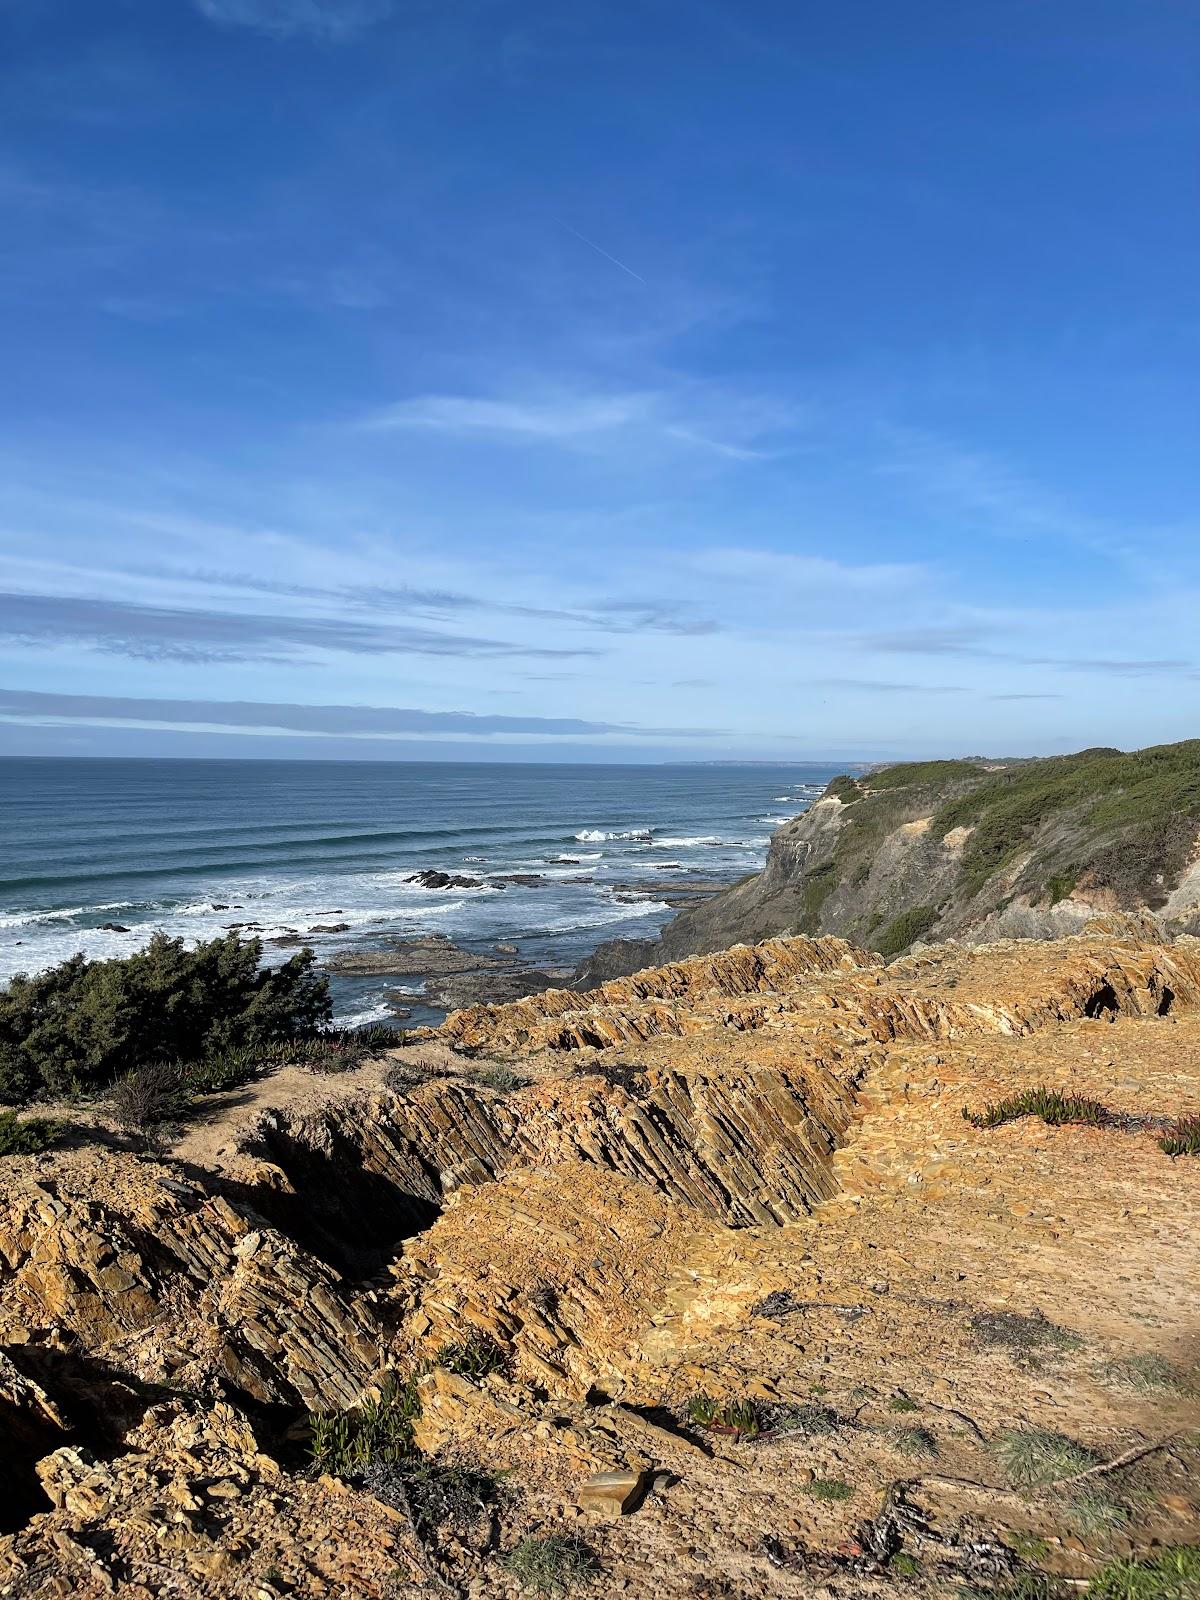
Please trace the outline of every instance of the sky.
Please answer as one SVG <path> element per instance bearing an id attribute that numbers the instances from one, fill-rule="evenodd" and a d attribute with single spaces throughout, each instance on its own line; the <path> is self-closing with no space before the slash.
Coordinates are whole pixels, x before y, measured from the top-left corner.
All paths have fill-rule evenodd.
<path id="1" fill-rule="evenodd" d="M 526 760 L 834 760 L 1143 746 L 1200 734 L 1200 13 L 1193 0 L 840 0 L 0 0 L 0 754 Z"/>

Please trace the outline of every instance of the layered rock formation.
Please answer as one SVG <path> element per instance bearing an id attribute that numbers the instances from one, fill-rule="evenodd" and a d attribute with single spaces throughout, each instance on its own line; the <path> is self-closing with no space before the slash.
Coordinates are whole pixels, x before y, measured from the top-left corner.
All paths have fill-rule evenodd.
<path id="1" fill-rule="evenodd" d="M 9 1428 L 10 1528 L 0 1543 L 0 1586 L 13 1595 L 517 1595 L 517 1579 L 502 1558 L 522 1537 L 583 1533 L 601 1568 L 587 1594 L 807 1597 L 832 1580 L 842 1594 L 879 1594 L 898 1583 L 897 1550 L 918 1564 L 904 1582 L 932 1595 L 957 1582 L 985 1586 L 1032 1558 L 1052 1572 L 1084 1580 L 1107 1558 L 1200 1539 L 1195 1450 L 1200 1194 L 1195 1158 L 1172 1159 L 1157 1143 L 1165 1123 L 1200 1110 L 1200 941 L 1164 943 L 1096 933 L 1059 942 L 940 947 L 890 964 L 837 938 L 772 940 L 603 984 L 460 1012 L 392 1057 L 298 1097 L 287 1074 L 224 1124 L 160 1156 L 82 1149 L 5 1160 L 0 1176 L 0 1412 Z M 413 1439 L 429 1473 L 462 1464 L 505 1474 L 466 1527 L 415 1514 L 393 1470 L 334 1479 L 306 1466 L 307 1414 L 389 1404 L 388 1372 L 410 1382 Z M 978 1128 L 961 1115 L 1036 1087 L 1095 1097 L 1106 1109 L 1094 1124 L 1050 1127 L 1034 1116 Z M 1129 1456 L 1136 1466 L 1016 1491 L 1006 1439 L 1067 1437 L 1070 1473 Z"/>

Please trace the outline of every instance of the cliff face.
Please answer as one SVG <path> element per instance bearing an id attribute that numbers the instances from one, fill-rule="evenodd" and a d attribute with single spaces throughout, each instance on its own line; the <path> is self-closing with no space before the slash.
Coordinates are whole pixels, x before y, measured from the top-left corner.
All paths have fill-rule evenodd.
<path id="1" fill-rule="evenodd" d="M 810 810 L 774 833 L 764 871 L 677 915 L 654 945 L 624 950 L 602 946 L 586 975 L 611 976 L 625 961 L 648 965 L 789 933 L 837 934 L 893 956 L 920 939 L 986 941 L 1004 938 L 1055 938 L 1079 932 L 1097 914 L 1152 915 L 1169 935 L 1200 931 L 1200 740 L 1131 754 L 1091 750 L 1069 757 L 1006 763 L 940 762 L 899 765 L 859 779 L 837 778 Z"/>
<path id="2" fill-rule="evenodd" d="M 949 944 L 890 963 L 837 938 L 776 940 L 613 980 L 588 994 L 562 991 L 460 1012 L 390 1056 L 315 1085 L 285 1071 L 165 1152 L 77 1146 L 0 1161 L 0 1421 L 6 1432 L 0 1590 L 30 1600 L 163 1596 L 519 1599 L 509 1555 L 527 1538 L 582 1534 L 602 1570 L 579 1593 L 804 1599 L 834 1589 L 853 1600 L 903 1593 L 925 1600 L 1019 1570 L 1026 1549 L 1078 1588 L 1107 1560 L 1200 1540 L 1195 1284 L 1200 1276 L 1200 1208 L 1193 1157 L 1172 1158 L 1163 1130 L 1200 1112 L 1200 941 L 1155 942 L 1095 933 L 1054 943 Z M 1007 1441 L 1026 1436 L 1069 1446 L 1064 1473 L 1136 1459 L 1136 1475 L 1104 1472 L 1104 1524 L 1055 1484 L 1010 1484 L 1000 1467 Z M 321 1411 L 326 1437 L 349 1437 L 395 1405 L 399 1379 L 409 1431 L 315 1472 L 304 1451 Z M 1029 1114 L 991 1123 L 979 1111 L 1035 1089 L 1102 1098 L 1101 1118 L 1052 1126 Z M 930 1574 L 896 1583 L 900 1550 Z"/>

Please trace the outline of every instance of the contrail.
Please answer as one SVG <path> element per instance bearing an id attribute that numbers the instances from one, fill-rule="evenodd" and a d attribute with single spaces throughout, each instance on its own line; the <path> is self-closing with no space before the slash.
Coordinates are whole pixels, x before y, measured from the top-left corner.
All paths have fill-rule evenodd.
<path id="1" fill-rule="evenodd" d="M 613 256 L 575 229 L 564 223 L 563 225 L 569 233 L 587 245 L 628 275 L 645 285 L 647 281 L 642 276 Z"/>

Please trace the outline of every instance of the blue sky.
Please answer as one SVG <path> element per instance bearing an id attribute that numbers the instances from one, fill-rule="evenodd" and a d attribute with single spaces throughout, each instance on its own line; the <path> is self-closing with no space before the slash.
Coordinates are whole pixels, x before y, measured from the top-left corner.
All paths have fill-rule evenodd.
<path id="1" fill-rule="evenodd" d="M 0 752 L 612 759 L 876 757 L 1145 745 L 1200 733 L 1200 515 L 1196 440 L 1200 394 L 1200 14 L 1191 0 L 800 5 L 791 0 L 0 0 Z"/>

